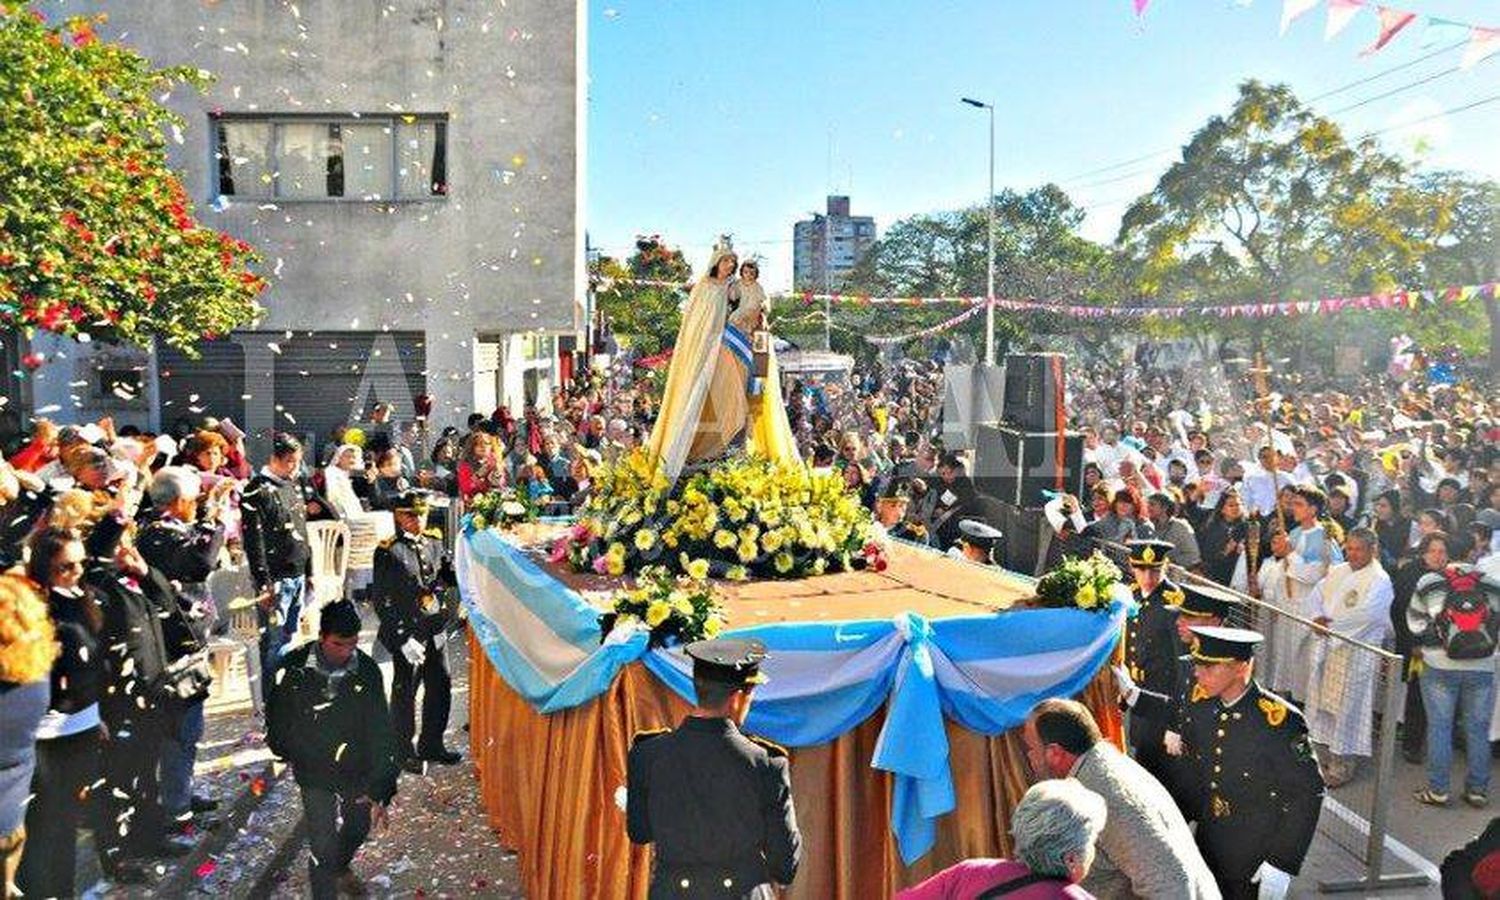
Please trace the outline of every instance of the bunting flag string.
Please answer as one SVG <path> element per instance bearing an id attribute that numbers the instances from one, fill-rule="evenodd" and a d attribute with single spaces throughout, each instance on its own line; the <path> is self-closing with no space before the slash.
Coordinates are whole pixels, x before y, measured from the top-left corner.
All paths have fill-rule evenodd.
<path id="1" fill-rule="evenodd" d="M 1379 21 L 1377 38 L 1360 52 L 1363 57 L 1380 51 L 1409 26 L 1419 20 L 1424 23 L 1422 44 L 1427 47 L 1439 40 L 1449 40 L 1466 36 L 1467 42 L 1459 67 L 1466 69 L 1500 51 L 1500 27 L 1430 16 L 1413 11 L 1384 5 L 1376 5 L 1367 0 L 1283 0 L 1280 31 L 1283 36 L 1294 22 L 1323 3 L 1325 10 L 1324 39 L 1331 40 L 1343 32 L 1363 10 L 1371 10 Z"/>
<path id="2" fill-rule="evenodd" d="M 951 329 L 968 320 L 984 309 L 986 305 L 982 304 L 970 308 L 938 324 L 907 334 L 891 336 L 876 336 L 866 335 L 865 339 L 872 344 L 879 346 L 899 344 L 925 337 L 932 336 Z"/>
<path id="3" fill-rule="evenodd" d="M 1500 298 L 1500 282 L 1488 282 L 1474 285 L 1454 285 L 1431 289 L 1414 289 L 1367 295 L 1300 300 L 1261 301 L 1232 304 L 1192 304 L 1153 306 L 1134 305 L 1100 306 L 1044 302 L 1033 299 L 996 298 L 993 302 L 996 309 L 1018 312 L 1043 312 L 1080 319 L 1114 318 L 1173 319 L 1191 315 L 1203 315 L 1224 318 L 1265 318 L 1273 316 L 1326 315 L 1344 312 L 1401 309 L 1413 310 L 1421 307 L 1462 302 L 1475 298 Z M 987 302 L 984 296 L 885 297 L 850 294 L 783 293 L 774 294 L 775 299 L 800 301 L 805 304 L 822 303 L 873 306 L 922 306 L 953 304 L 969 306 L 969 310 L 933 328 L 938 330 L 958 324 L 962 318 L 984 308 Z M 651 286 L 685 290 L 691 287 L 690 283 L 645 280 L 621 279 L 597 286 L 600 291 L 613 290 L 622 285 Z M 906 340 L 926 335 L 926 331 L 888 340 Z"/>

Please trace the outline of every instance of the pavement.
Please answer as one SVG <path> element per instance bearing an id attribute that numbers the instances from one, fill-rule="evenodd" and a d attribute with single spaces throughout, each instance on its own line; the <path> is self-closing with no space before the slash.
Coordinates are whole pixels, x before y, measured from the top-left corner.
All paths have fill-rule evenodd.
<path id="1" fill-rule="evenodd" d="M 299 794 L 287 770 L 273 763 L 263 741 L 263 723 L 247 704 L 211 706 L 197 768 L 197 789 L 219 798 L 225 825 L 204 835 L 192 856 L 157 864 L 155 884 L 126 890 L 102 881 L 87 836 L 79 844 L 79 886 L 89 898 L 299 898 L 308 896 L 306 843 Z M 422 775 L 402 774 L 388 830 L 372 834 L 352 865 L 374 897 L 454 897 L 521 898 L 517 859 L 501 847 L 480 806 L 477 779 L 468 758 L 468 643 L 457 639 L 449 644 L 454 682 L 454 703 L 445 742 L 467 758 L 455 766 L 431 766 Z M 1434 878 L 1430 886 L 1352 893 L 1395 900 L 1440 898 L 1435 871 L 1445 855 L 1483 829 L 1497 810 L 1470 808 L 1457 801 L 1446 809 L 1418 804 L 1411 795 L 1425 783 L 1425 769 L 1398 758 L 1395 763 L 1383 871 L 1388 874 L 1426 873 Z M 1292 897 L 1318 896 L 1320 883 L 1361 879 L 1373 780 L 1367 770 L 1346 786 L 1330 792 L 1317 835 L 1292 890 Z M 374 643 L 374 619 L 368 616 L 360 645 L 377 659 L 389 685 L 392 670 L 388 655 Z M 1455 760 L 1455 783 L 1461 783 L 1462 753 Z"/>
<path id="2" fill-rule="evenodd" d="M 263 720 L 246 703 L 210 705 L 196 770 L 195 790 L 220 799 L 223 825 L 202 833 L 192 855 L 155 864 L 151 885 L 124 887 L 103 880 L 87 831 L 77 846 L 79 890 L 89 900 L 122 900 L 126 898 L 307 898 L 307 852 L 300 797 L 288 769 L 274 762 L 264 743 Z M 436 898 L 452 897 L 519 898 L 517 859 L 502 848 L 479 805 L 477 780 L 468 758 L 467 641 L 450 641 L 454 701 L 446 739 L 449 746 L 465 754 L 465 760 L 454 766 L 434 766 L 422 775 L 402 774 L 388 830 L 371 835 L 352 866 L 365 881 L 371 897 Z M 392 673 L 389 657 L 374 641 L 374 618 L 367 613 L 360 647 L 377 658 L 389 688 Z"/>

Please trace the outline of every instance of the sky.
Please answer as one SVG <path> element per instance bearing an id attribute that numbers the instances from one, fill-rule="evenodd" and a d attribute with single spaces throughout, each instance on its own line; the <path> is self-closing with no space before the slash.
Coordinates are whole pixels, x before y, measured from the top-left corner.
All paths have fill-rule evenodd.
<path id="1" fill-rule="evenodd" d="M 1380 129 L 1383 146 L 1425 166 L 1500 178 L 1500 98 L 1465 112 L 1443 112 L 1500 95 L 1500 54 L 1455 73 L 1464 51 L 1453 34 L 1426 33 L 1420 18 L 1377 54 L 1361 55 L 1379 31 L 1374 11 L 1363 11 L 1342 33 L 1325 43 L 1322 3 L 1279 34 L 1282 0 L 1154 0 L 1140 19 L 1126 0 L 589 0 L 587 212 L 591 243 L 610 255 L 627 256 L 637 234 L 659 234 L 701 269 L 718 233 L 732 233 L 737 250 L 763 257 L 763 279 L 772 290 L 790 286 L 792 223 L 824 209 L 826 194 L 849 194 L 855 215 L 873 215 L 880 232 L 903 217 L 983 203 L 988 181 L 988 112 L 959 103 L 965 95 L 996 105 L 996 191 L 1057 183 L 1088 211 L 1084 235 L 1112 241 L 1128 202 L 1147 191 L 1203 122 L 1232 108 L 1238 84 L 1247 79 L 1287 83 L 1305 101 L 1369 78 L 1310 104 L 1354 135 Z M 1500 0 L 1393 0 L 1401 9 L 1473 24 L 1500 27 Z"/>

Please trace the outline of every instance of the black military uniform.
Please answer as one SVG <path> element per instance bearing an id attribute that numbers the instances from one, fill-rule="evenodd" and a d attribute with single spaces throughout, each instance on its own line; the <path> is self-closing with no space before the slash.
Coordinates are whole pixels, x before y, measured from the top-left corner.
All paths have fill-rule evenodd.
<path id="1" fill-rule="evenodd" d="M 999 566 L 998 558 L 1003 557 L 1004 543 L 1003 532 L 978 519 L 964 519 L 959 522 L 960 543 L 976 548 L 984 557 L 984 564 Z"/>
<path id="2" fill-rule="evenodd" d="M 1187 707 L 1195 680 L 1191 653 L 1185 653 L 1176 657 L 1170 672 L 1172 685 L 1169 690 L 1151 696 L 1171 698 L 1166 711 L 1151 700 L 1132 708 L 1132 717 L 1154 721 L 1161 726 L 1163 737 L 1169 732 L 1180 738 L 1183 733 Z M 1229 620 L 1240 601 L 1232 592 L 1216 585 L 1189 583 L 1182 586 L 1182 599 L 1177 609 L 1178 616 L 1195 626 L 1218 626 Z M 1155 774 L 1173 796 L 1185 817 L 1191 819 L 1196 811 L 1196 796 L 1190 764 L 1183 757 L 1166 754 L 1157 760 L 1161 767 Z"/>
<path id="3" fill-rule="evenodd" d="M 634 843 L 655 843 L 654 867 L 649 898 L 769 898 L 772 884 L 790 884 L 800 863 L 801 841 L 793 806 L 786 751 L 772 743 L 744 735 L 732 719 L 688 716 L 676 730 L 637 734 L 629 751 L 626 813 L 629 837 Z M 694 677 L 735 685 L 753 685 L 764 680 L 757 667 L 766 654 L 761 642 L 723 639 L 690 644 L 684 649 L 694 660 Z"/>
<path id="4" fill-rule="evenodd" d="M 887 528 L 887 534 L 892 538 L 919 544 L 926 545 L 929 539 L 928 529 L 920 523 L 909 520 L 906 516 L 910 501 L 910 496 L 904 485 L 899 485 L 895 490 L 879 498 L 877 502 L 877 510 L 888 507 L 898 507 L 900 511 L 900 520 Z"/>
<path id="5" fill-rule="evenodd" d="M 378 639 L 391 655 L 394 667 L 391 706 L 394 728 L 407 770 L 420 771 L 420 759 L 449 764 L 459 762 L 460 755 L 444 747 L 443 738 L 451 707 L 451 679 L 445 651 L 448 627 L 452 616 L 442 597 L 444 589 L 456 583 L 450 560 L 444 556 L 441 543 L 423 530 L 427 508 L 426 495 L 420 492 L 408 492 L 396 506 L 395 513 L 418 516 L 417 530 L 410 531 L 398 526 L 398 534 L 375 550 L 370 598 L 379 619 Z M 415 697 L 419 681 L 424 690 L 421 734 L 414 751 L 411 743 L 415 732 Z"/>
<path id="6" fill-rule="evenodd" d="M 1142 597 L 1138 585 L 1131 588 L 1139 610 L 1127 623 L 1124 655 L 1126 667 L 1133 681 L 1143 689 L 1168 696 L 1175 695 L 1178 676 L 1176 664 L 1179 648 L 1175 619 L 1183 594 L 1179 587 L 1165 577 L 1149 595 Z M 1131 715 L 1128 727 L 1128 740 L 1137 761 L 1160 780 L 1167 780 L 1168 764 L 1162 746 L 1164 730 L 1161 722 Z M 1138 540 L 1128 542 L 1130 567 L 1165 568 L 1172 546 L 1168 541 Z"/>
<path id="7" fill-rule="evenodd" d="M 1181 714 L 1183 774 L 1190 780 L 1186 786 L 1194 800 L 1187 817 L 1197 822 L 1197 843 L 1226 898 L 1257 897 L 1258 886 L 1251 881 L 1263 862 L 1291 875 L 1298 873 L 1315 831 L 1325 787 L 1299 710 L 1252 680 L 1243 694 L 1231 704 L 1207 695 L 1194 683 L 1185 701 L 1142 691 L 1134 708 L 1144 716 L 1168 718 L 1176 705 Z M 1199 665 L 1250 659 L 1262 635 L 1239 628 L 1195 626 L 1196 642 L 1190 658 Z"/>

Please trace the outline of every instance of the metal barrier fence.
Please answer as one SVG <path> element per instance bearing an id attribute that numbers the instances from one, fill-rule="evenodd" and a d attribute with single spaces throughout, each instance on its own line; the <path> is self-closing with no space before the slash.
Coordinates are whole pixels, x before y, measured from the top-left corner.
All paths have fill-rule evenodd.
<path id="1" fill-rule="evenodd" d="M 1320 892 L 1354 892 L 1430 885 L 1431 879 L 1424 873 L 1386 873 L 1386 842 L 1389 815 L 1396 788 L 1395 761 L 1397 730 L 1405 694 L 1402 656 L 1329 629 L 1293 610 L 1234 590 L 1241 603 L 1224 624 L 1260 631 L 1267 638 L 1256 658 L 1255 676 L 1262 686 L 1290 700 L 1305 713 L 1312 742 L 1328 785 L 1317 832 L 1352 855 L 1364 868 L 1360 878 L 1318 880 Z M 1174 565 L 1169 576 L 1179 584 L 1198 583 L 1224 586 Z M 1104 548 L 1113 554 L 1125 552 L 1124 545 L 1109 543 Z"/>

